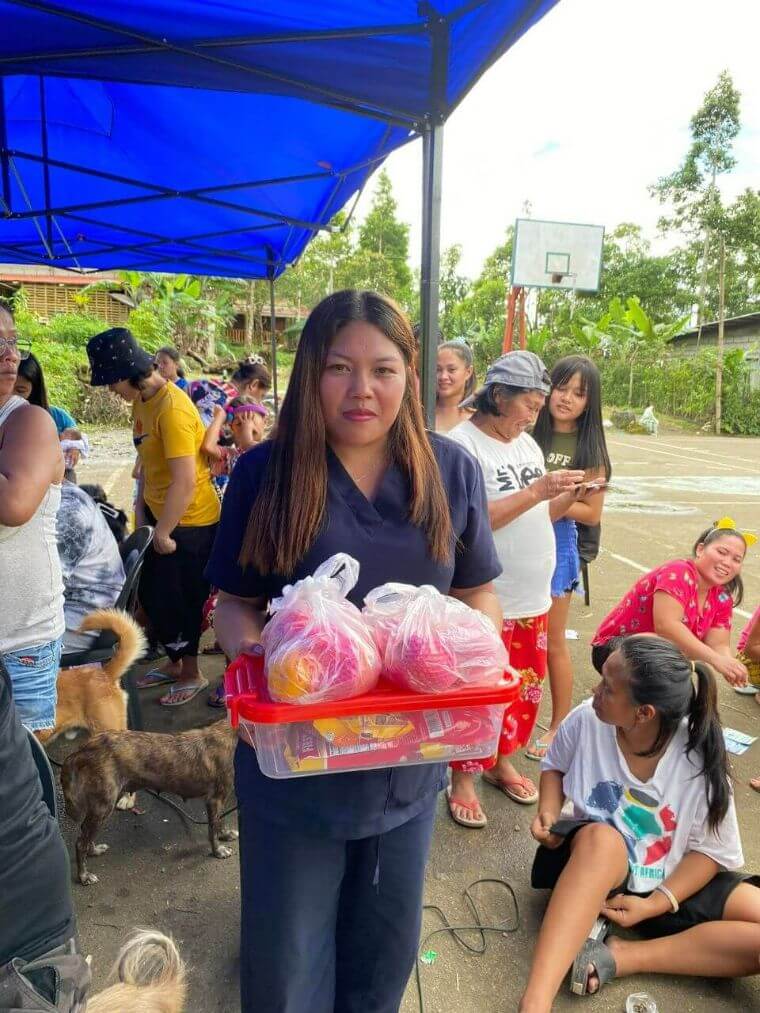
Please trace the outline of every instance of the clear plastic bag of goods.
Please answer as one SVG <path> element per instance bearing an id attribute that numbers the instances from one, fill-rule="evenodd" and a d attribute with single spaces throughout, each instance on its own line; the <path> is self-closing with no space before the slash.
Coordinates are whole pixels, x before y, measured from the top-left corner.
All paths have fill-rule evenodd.
<path id="1" fill-rule="evenodd" d="M 359 563 L 351 557 L 341 553 L 329 558 L 310 576 L 284 588 L 282 596 L 272 601 L 269 608 L 272 615 L 260 638 L 265 651 L 265 673 L 269 695 L 273 701 L 297 704 L 308 704 L 349 698 L 369 692 L 376 686 L 380 672 L 380 656 L 371 633 L 360 611 L 346 597 L 358 580 Z"/>
<path id="2" fill-rule="evenodd" d="M 418 586 L 390 583 L 376 588 L 366 596 L 363 613 L 373 633 L 381 658 L 384 676 L 403 688 L 422 693 L 448 692 L 467 686 L 487 687 L 496 685 L 503 678 L 508 662 L 507 652 L 491 621 L 480 612 L 428 585 Z"/>

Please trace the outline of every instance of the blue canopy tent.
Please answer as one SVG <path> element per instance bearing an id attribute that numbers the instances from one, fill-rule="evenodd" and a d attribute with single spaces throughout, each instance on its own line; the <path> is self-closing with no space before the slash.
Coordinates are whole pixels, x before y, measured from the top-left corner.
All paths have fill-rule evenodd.
<path id="1" fill-rule="evenodd" d="M 274 279 L 301 254 L 307 243 L 361 187 L 392 150 L 422 135 L 424 147 L 422 293 L 423 391 L 430 410 L 434 392 L 439 240 L 442 129 L 444 121 L 482 73 L 558 1 L 554 0 L 365 0 L 335 0 L 319 5 L 310 0 L 141 0 L 114 6 L 98 0 L 0 0 L 0 260 L 83 271 L 113 268 Z"/>

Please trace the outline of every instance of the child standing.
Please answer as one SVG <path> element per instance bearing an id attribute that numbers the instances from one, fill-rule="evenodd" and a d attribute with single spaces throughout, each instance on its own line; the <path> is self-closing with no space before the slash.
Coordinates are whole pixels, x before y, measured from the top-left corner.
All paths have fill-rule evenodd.
<path id="1" fill-rule="evenodd" d="M 572 663 L 566 639 L 566 627 L 572 592 L 579 586 L 581 569 L 576 521 L 592 527 L 599 524 L 604 502 L 604 491 L 598 489 L 610 479 L 611 469 L 602 420 L 600 375 L 597 366 L 586 356 L 570 355 L 556 363 L 551 374 L 552 391 L 537 420 L 533 435 L 545 456 L 547 471 L 566 468 L 584 470 L 586 480 L 593 488 L 571 505 L 563 516 L 553 522 L 556 545 L 556 565 L 551 584 L 552 603 L 548 616 L 548 673 L 551 691 L 552 713 L 549 729 L 525 752 L 528 759 L 543 760 L 560 724 L 571 710 L 573 680 Z"/>
<path id="2" fill-rule="evenodd" d="M 247 451 L 261 442 L 264 436 L 268 412 L 266 408 L 252 397 L 242 395 L 232 399 L 225 409 L 218 405 L 213 407 L 213 418 L 205 434 L 202 449 L 209 459 L 213 478 L 227 480 L 239 458 Z M 213 628 L 217 596 L 217 590 L 213 588 L 204 606 L 202 632 Z M 207 698 L 208 705 L 220 709 L 225 707 L 223 681 L 219 681 Z M 224 439 L 222 432 L 225 425 L 229 425 L 232 441 L 232 447 L 219 442 Z M 205 649 L 203 653 L 222 653 L 216 642 L 213 647 Z"/>

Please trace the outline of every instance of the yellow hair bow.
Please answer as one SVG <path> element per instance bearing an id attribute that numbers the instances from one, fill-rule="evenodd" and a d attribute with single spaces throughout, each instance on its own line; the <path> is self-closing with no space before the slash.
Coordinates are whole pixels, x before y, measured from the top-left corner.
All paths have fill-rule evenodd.
<path id="1" fill-rule="evenodd" d="M 713 530 L 727 530 L 738 531 L 744 540 L 748 548 L 754 545 L 758 540 L 758 536 L 753 533 L 739 530 L 733 518 L 725 516 L 715 523 Z"/>

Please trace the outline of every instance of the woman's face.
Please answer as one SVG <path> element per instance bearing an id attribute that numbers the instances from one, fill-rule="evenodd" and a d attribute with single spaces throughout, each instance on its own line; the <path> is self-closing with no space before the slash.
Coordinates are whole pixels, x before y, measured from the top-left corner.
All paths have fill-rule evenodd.
<path id="1" fill-rule="evenodd" d="M 708 544 L 701 544 L 697 546 L 695 564 L 697 570 L 704 580 L 713 585 L 723 585 L 728 583 L 740 574 L 746 550 L 745 542 L 736 535 L 728 535 L 711 540 Z"/>
<path id="2" fill-rule="evenodd" d="M 129 403 L 133 403 L 139 398 L 140 394 L 139 390 L 128 381 L 122 380 L 108 385 L 108 389 L 112 392 L 118 395 L 124 400 Z"/>
<path id="3" fill-rule="evenodd" d="M 569 423 L 576 422 L 583 414 L 586 409 L 588 401 L 588 393 L 584 388 L 581 373 L 576 373 L 561 384 L 552 389 L 549 402 L 549 410 L 553 419 L 562 422 Z"/>
<path id="4" fill-rule="evenodd" d="M 384 441 L 399 413 L 406 386 L 406 369 L 401 349 L 375 326 L 362 321 L 353 321 L 338 332 L 328 351 L 320 383 L 320 399 L 328 442 L 334 447 L 369 447 Z"/>
<path id="5" fill-rule="evenodd" d="M 545 402 L 545 395 L 539 391 L 528 391 L 509 398 L 497 392 L 496 401 L 500 411 L 498 429 L 509 439 L 513 439 L 534 426 L 539 413 Z"/>
<path id="6" fill-rule="evenodd" d="M 452 349 L 446 349 L 438 350 L 437 367 L 437 395 L 443 399 L 460 401 L 464 399 L 466 385 L 473 372 L 472 367 L 468 367 L 460 356 Z"/>
<path id="7" fill-rule="evenodd" d="M 15 384 L 12 392 L 28 401 L 31 395 L 33 387 L 31 382 L 23 376 L 17 376 Z"/>
<path id="8" fill-rule="evenodd" d="M 629 681 L 625 660 L 621 651 L 617 650 L 612 652 L 604 663 L 600 680 L 594 690 L 592 701 L 592 706 L 596 715 L 602 722 L 626 729 L 630 729 L 635 725 L 639 708 L 630 696 Z"/>
<path id="9" fill-rule="evenodd" d="M 16 344 L 17 337 L 12 318 L 5 311 L 0 311 L 0 396 L 7 397 L 14 393 L 20 359 Z"/>
<path id="10" fill-rule="evenodd" d="M 161 376 L 168 381 L 175 381 L 178 377 L 177 365 L 172 358 L 165 353 L 160 353 L 156 356 L 155 363 L 156 367 Z"/>

